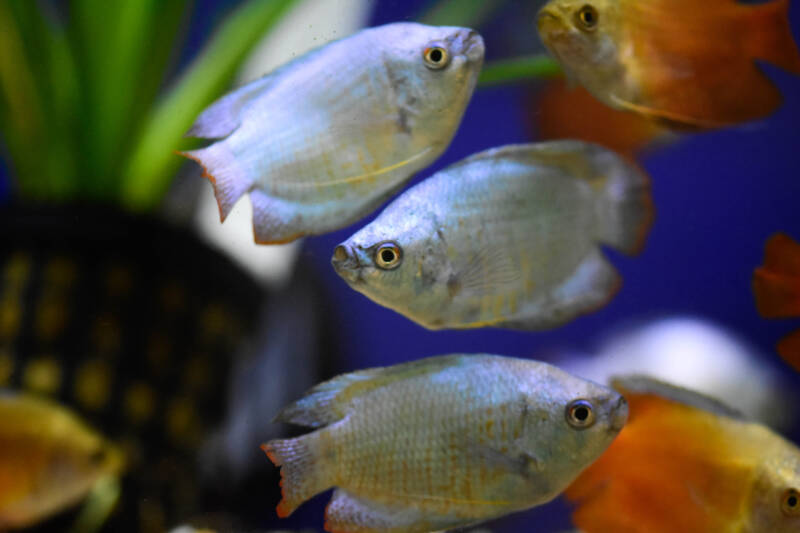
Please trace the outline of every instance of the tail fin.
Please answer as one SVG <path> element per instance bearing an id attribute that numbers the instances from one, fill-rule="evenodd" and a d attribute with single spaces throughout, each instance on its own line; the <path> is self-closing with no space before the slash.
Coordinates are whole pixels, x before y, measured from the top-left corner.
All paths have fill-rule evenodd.
<path id="1" fill-rule="evenodd" d="M 214 192 L 219 208 L 221 221 L 225 220 L 235 204 L 252 186 L 254 181 L 248 174 L 245 168 L 241 167 L 235 156 L 228 147 L 227 142 L 223 140 L 202 149 L 182 152 L 178 154 L 193 160 L 203 167 L 203 175 L 213 184 Z"/>
<path id="2" fill-rule="evenodd" d="M 593 166 L 600 179 L 598 210 L 598 222 L 599 236 L 602 242 L 627 254 L 637 254 L 643 246 L 654 217 L 654 207 L 652 201 L 648 176 L 634 164 L 628 162 L 614 152 L 596 146 L 589 152 Z"/>
<path id="3" fill-rule="evenodd" d="M 791 30 L 788 13 L 790 4 L 789 0 L 776 0 L 762 4 L 748 6 L 748 17 L 752 23 L 748 49 L 753 57 L 773 64 L 795 74 L 800 74 L 800 55 Z"/>
<path id="4" fill-rule="evenodd" d="M 274 440 L 262 445 L 262 449 L 276 466 L 281 468 L 281 479 L 282 499 L 277 507 L 277 515 L 282 518 L 291 515 L 297 507 L 310 498 L 332 486 L 327 480 L 325 469 L 320 457 L 315 450 L 316 439 L 315 434 L 311 433 L 294 439 Z"/>

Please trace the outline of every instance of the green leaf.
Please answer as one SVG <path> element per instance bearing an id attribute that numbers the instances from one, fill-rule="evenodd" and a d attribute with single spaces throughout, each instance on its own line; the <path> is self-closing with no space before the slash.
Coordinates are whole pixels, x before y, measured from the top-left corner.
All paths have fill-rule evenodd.
<path id="1" fill-rule="evenodd" d="M 13 169 L 17 177 L 25 175 L 26 179 L 18 180 L 20 191 L 26 195 L 34 195 L 46 188 L 42 168 L 43 157 L 40 151 L 45 148 L 42 137 L 45 125 L 41 94 L 33 71 L 27 57 L 23 37 L 20 32 L 20 26 L 13 12 L 11 3 L 0 0 L 0 92 L 5 120 L 1 125 L 6 144 L 13 160 Z"/>
<path id="2" fill-rule="evenodd" d="M 130 161 L 123 173 L 123 202 L 129 207 L 135 209 L 153 208 L 163 196 L 182 160 L 172 152 L 179 148 L 182 136 L 189 128 L 199 113 L 227 88 L 241 64 L 254 47 L 294 4 L 297 0 L 250 0 L 234 12 L 217 31 L 200 55 L 192 63 L 171 90 L 165 95 L 147 121 L 134 147 Z"/>
<path id="3" fill-rule="evenodd" d="M 156 0 L 73 0 L 72 19 L 77 28 L 75 37 L 85 75 L 86 98 L 83 106 L 86 115 L 83 153 L 91 155 L 87 163 L 88 192 L 94 197 L 113 197 L 120 186 L 119 174 L 123 157 L 127 151 L 126 145 L 137 122 L 135 114 L 139 85 L 145 82 L 143 74 L 149 62 L 154 60 L 150 42 L 160 24 L 163 10 L 174 6 L 175 2 Z M 168 26 L 173 32 L 171 42 L 177 32 L 177 26 L 167 19 Z M 170 46 L 165 50 L 160 50 L 155 53 L 170 55 Z M 185 2 L 180 1 L 177 7 L 184 8 Z"/>
<path id="4" fill-rule="evenodd" d="M 532 80 L 553 78 L 561 75 L 561 68 L 555 60 L 544 54 L 527 56 L 512 59 L 495 61 L 486 65 L 481 72 L 478 83 L 480 87 L 484 87 L 523 82 Z"/>
<path id="5" fill-rule="evenodd" d="M 460 26 L 475 28 L 480 26 L 489 19 L 506 4 L 508 0 L 439 0 L 417 19 L 424 24 L 435 25 Z"/>

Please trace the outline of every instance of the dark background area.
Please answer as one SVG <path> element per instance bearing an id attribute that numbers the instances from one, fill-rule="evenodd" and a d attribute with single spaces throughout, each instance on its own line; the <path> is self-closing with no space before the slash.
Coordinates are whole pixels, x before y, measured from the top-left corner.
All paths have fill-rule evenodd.
<path id="1" fill-rule="evenodd" d="M 780 369 L 798 386 L 800 379 L 775 356 L 774 345 L 780 337 L 800 326 L 800 320 L 766 321 L 757 316 L 751 289 L 752 270 L 762 262 L 764 242 L 772 233 L 780 230 L 800 239 L 800 79 L 764 64 L 764 70 L 785 95 L 785 105 L 770 119 L 725 131 L 688 135 L 670 146 L 651 149 L 639 159 L 651 177 L 657 215 L 644 252 L 637 257 L 626 257 L 607 251 L 625 281 L 620 293 L 605 308 L 553 331 L 528 333 L 494 330 L 430 332 L 350 289 L 329 266 L 332 249 L 375 215 L 349 228 L 304 241 L 302 255 L 314 267 L 328 294 L 328 315 L 338 333 L 337 353 L 344 355 L 340 371 L 404 362 L 431 355 L 458 352 L 484 352 L 545 359 L 562 349 L 591 352 L 604 334 L 627 323 L 676 314 L 702 317 L 732 330 L 771 357 L 763 363 Z M 536 83 L 476 91 L 455 140 L 441 159 L 414 179 L 412 185 L 465 156 L 493 146 L 536 140 L 531 99 Z M 515 56 L 539 49 L 539 42 L 529 4 L 515 2 L 482 30 L 487 47 L 487 60 Z M 493 531 L 537 530 L 546 532 L 569 529 L 568 513 L 561 502 L 503 519 L 488 526 Z M 231 0 L 202 0 L 198 2 L 186 34 L 187 45 L 178 63 L 186 63 L 197 51 L 215 25 L 236 2 Z M 273 512 L 274 502 L 264 502 L 265 525 L 272 527 L 320 527 L 327 494 L 315 499 L 286 521 L 278 521 Z M 426 3 L 421 0 L 375 0 L 370 26 L 413 18 Z M 0 158 L 0 197 L 9 202 L 7 171 Z M 791 14 L 794 37 L 800 36 L 800 4 L 793 1 Z M 790 435 L 798 443 L 800 435 Z"/>

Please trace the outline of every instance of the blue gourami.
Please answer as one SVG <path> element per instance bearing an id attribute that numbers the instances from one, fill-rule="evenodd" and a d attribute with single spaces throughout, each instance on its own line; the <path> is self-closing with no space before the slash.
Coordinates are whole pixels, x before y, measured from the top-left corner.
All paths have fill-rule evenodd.
<path id="1" fill-rule="evenodd" d="M 435 27 L 412 23 L 396 23 L 369 29 L 309 52 L 267 75 L 221 98 L 199 116 L 189 135 L 220 140 L 204 148 L 183 154 L 199 162 L 212 182 L 223 221 L 241 195 L 250 192 L 256 243 L 289 242 L 303 235 L 320 234 L 346 226 L 372 211 L 416 172 L 431 164 L 447 147 L 456 130 L 476 84 L 484 53 L 483 38 L 469 28 Z"/>

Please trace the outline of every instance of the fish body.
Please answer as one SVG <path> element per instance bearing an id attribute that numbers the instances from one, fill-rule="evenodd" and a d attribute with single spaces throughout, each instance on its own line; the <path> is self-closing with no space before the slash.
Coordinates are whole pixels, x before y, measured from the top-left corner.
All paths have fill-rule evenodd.
<path id="1" fill-rule="evenodd" d="M 485 53 L 481 36 L 467 28 L 425 26 L 417 23 L 396 23 L 365 30 L 322 47 L 296 59 L 264 77 L 221 98 L 201 114 L 188 135 L 219 140 L 206 148 L 183 153 L 201 164 L 213 186 L 223 221 L 241 195 L 249 192 L 252 205 L 255 240 L 260 243 L 288 242 L 303 235 L 324 233 L 348 225 L 372 211 L 410 177 L 433 162 L 450 143 L 475 86 Z"/>
<path id="2" fill-rule="evenodd" d="M 630 419 L 618 437 L 598 461 L 585 470 L 566 491 L 566 497 L 578 505 L 573 517 L 574 524 L 585 533 L 615 532 L 638 533 L 696 533 L 719 532 L 754 533 L 784 533 L 800 531 L 800 449 L 761 424 L 750 422 L 713 399 L 648 378 L 627 378 L 615 380 L 615 388 L 624 394 L 630 405 Z"/>
<path id="3" fill-rule="evenodd" d="M 278 507 L 279 516 L 287 516 L 306 499 L 333 486 L 338 487 L 326 511 L 326 530 L 338 532 L 420 532 L 458 527 L 547 502 L 560 493 L 567 484 L 605 449 L 625 422 L 627 408 L 621 396 L 607 388 L 582 380 L 544 363 L 498 356 L 453 354 L 384 368 L 376 368 L 343 375 L 314 388 L 306 397 L 286 408 L 277 419 L 321 429 L 294 439 L 272 441 L 263 446 L 270 459 L 281 468 L 283 498 Z M 577 426 L 575 408 L 588 407 Z"/>
<path id="4" fill-rule="evenodd" d="M 652 213 L 647 177 L 614 153 L 595 145 L 574 141 L 556 141 L 546 143 L 508 146 L 479 153 L 440 172 L 397 197 L 374 221 L 337 247 L 331 262 L 339 274 L 357 291 L 430 329 L 494 326 L 522 329 L 542 329 L 557 326 L 605 304 L 619 288 L 619 276 L 600 250 L 601 242 L 631 254 L 639 249 L 648 230 Z M 387 264 L 383 255 L 395 252 L 397 260 Z"/>
<path id="5" fill-rule="evenodd" d="M 800 317 L 800 244 L 786 234 L 778 233 L 768 239 L 765 249 L 764 264 L 755 270 L 753 280 L 753 288 L 759 313 L 766 318 L 781 318 Z M 778 351 L 782 358 L 794 368 L 800 372 L 800 329 L 781 339 L 778 345 Z"/>
<path id="6" fill-rule="evenodd" d="M 745 4 L 735 0 L 550 0 L 541 10 L 538 17 L 538 29 L 543 42 L 562 65 L 568 75 L 589 90 L 595 97 L 614 108 L 631 111 L 676 129 L 706 129 L 722 127 L 762 118 L 773 112 L 782 103 L 779 91 L 762 72 L 756 61 L 767 62 L 800 75 L 800 57 L 790 29 L 788 17 L 789 0 Z"/>
<path id="7" fill-rule="evenodd" d="M 120 473 L 124 461 L 120 451 L 88 427 L 69 411 L 53 403 L 27 395 L 4 393 L 0 395 L 0 488 L 0 529 L 27 527 L 78 502 L 85 497 L 99 480 Z"/>

